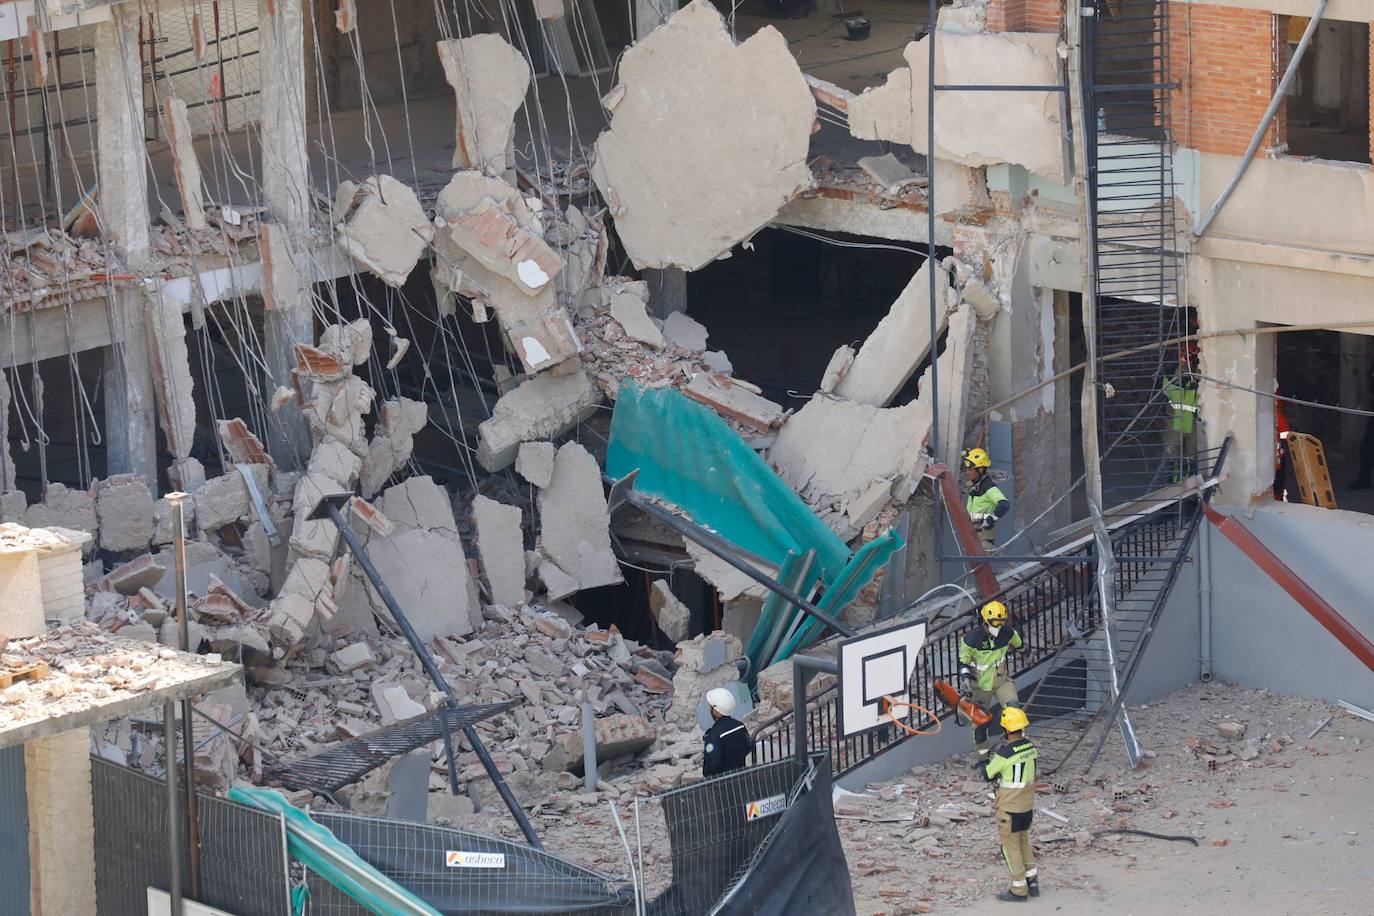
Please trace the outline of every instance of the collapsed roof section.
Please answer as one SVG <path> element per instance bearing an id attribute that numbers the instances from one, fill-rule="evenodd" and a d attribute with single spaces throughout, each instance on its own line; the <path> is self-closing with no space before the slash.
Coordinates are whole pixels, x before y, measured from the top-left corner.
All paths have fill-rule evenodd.
<path id="1" fill-rule="evenodd" d="M 625 52 L 620 64 L 620 82 L 602 99 L 612 124 L 596 141 L 592 177 L 606 199 L 619 236 L 636 267 L 699 269 L 766 225 L 784 204 L 814 184 L 806 161 L 816 112 L 814 99 L 782 35 L 768 26 L 737 46 L 721 14 L 705 0 L 695 0 Z"/>

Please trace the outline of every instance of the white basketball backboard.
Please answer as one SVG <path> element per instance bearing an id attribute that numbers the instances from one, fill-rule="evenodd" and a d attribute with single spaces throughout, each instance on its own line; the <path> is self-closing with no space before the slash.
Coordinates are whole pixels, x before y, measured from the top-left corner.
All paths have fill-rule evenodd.
<path id="1" fill-rule="evenodd" d="M 909 703 L 909 682 L 915 668 L 918 653 L 925 641 L 926 627 L 924 622 L 903 624 L 878 632 L 865 634 L 842 641 L 839 645 L 839 724 L 842 737 L 849 737 L 890 722 L 882 703 L 884 697 L 890 697 L 897 703 Z"/>

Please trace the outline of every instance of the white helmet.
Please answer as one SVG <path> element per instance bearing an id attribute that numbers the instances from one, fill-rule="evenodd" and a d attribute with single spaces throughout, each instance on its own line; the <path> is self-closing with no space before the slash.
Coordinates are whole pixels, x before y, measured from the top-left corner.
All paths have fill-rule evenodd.
<path id="1" fill-rule="evenodd" d="M 718 687 L 707 692 L 706 697 L 709 706 L 723 716 L 731 715 L 736 706 L 736 697 L 729 689 Z"/>

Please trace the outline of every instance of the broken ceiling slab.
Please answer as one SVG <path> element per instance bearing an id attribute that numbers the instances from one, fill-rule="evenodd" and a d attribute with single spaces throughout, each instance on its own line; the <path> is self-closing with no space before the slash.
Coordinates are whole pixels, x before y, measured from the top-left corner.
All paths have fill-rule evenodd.
<path id="1" fill-rule="evenodd" d="M 530 68 L 523 55 L 496 33 L 483 33 L 460 39 L 441 40 L 436 45 L 446 79 L 456 95 L 455 145 L 452 168 L 471 168 L 495 175 L 515 166 L 512 151 L 515 114 L 523 102 L 531 80 Z"/>
<path id="2" fill-rule="evenodd" d="M 693 569 L 697 575 L 711 584 L 717 591 L 722 602 L 734 600 L 742 596 L 763 597 L 769 593 L 764 586 L 691 540 L 684 540 L 684 546 L 693 563 Z M 750 561 L 770 575 L 775 573 L 766 565 L 760 564 L 757 558 L 749 557 Z"/>
<path id="3" fill-rule="evenodd" d="M 563 262 L 543 239 L 538 219 L 516 189 L 502 181 L 474 171 L 457 172 L 437 198 L 434 243 L 436 258 L 432 275 L 442 311 L 453 294 L 473 301 L 475 317 L 480 319 L 488 309 L 495 312 L 511 351 L 517 355 L 528 373 L 544 371 L 580 352 L 581 345 L 552 282 Z"/>
<path id="4" fill-rule="evenodd" d="M 704 325 L 689 316 L 684 312 L 673 312 L 664 320 L 663 333 L 668 342 L 677 347 L 694 352 L 704 351 L 707 345 L 708 333 Z"/>
<path id="5" fill-rule="evenodd" d="M 1060 183 L 1065 180 L 1064 140 L 1059 92 L 942 91 L 936 109 L 936 157 L 972 166 L 1012 162 Z M 936 65 L 936 82 L 947 85 L 1054 85 L 1059 83 L 1058 35 L 1004 32 L 962 35 L 941 30 Z M 928 37 L 909 44 L 903 54 L 909 66 L 892 71 L 885 85 L 869 89 L 849 101 L 849 125 L 855 138 L 910 144 L 918 154 L 926 154 Z"/>
<path id="6" fill-rule="evenodd" d="M 758 433 L 769 433 L 783 421 L 785 413 L 781 406 L 761 396 L 757 388 L 744 381 L 708 372 L 703 372 L 696 375 L 682 391 L 689 397 L 710 407 L 718 413 Z"/>
<path id="7" fill-rule="evenodd" d="M 605 292 L 608 297 L 611 317 L 618 323 L 629 337 L 657 349 L 662 349 L 666 344 L 663 333 L 647 312 L 648 292 L 647 284 L 643 281 L 633 281 L 617 287 L 606 288 Z"/>
<path id="8" fill-rule="evenodd" d="M 930 264 L 927 260 L 907 284 L 888 312 L 865 341 L 849 367 L 833 387 L 834 394 L 863 404 L 885 407 L 926 359 L 931 347 Z M 948 318 L 949 282 L 944 269 L 936 267 L 936 339 L 944 331 Z"/>
<path id="9" fill-rule="evenodd" d="M 899 408 L 882 408 L 818 394 L 784 423 L 766 457 L 782 476 L 844 541 L 853 538 L 861 527 L 853 523 L 871 507 L 873 486 L 886 483 L 894 499 L 903 500 L 909 496 L 930 462 L 924 446 L 931 424 L 931 408 L 919 400 Z M 851 517 L 851 506 L 857 507 Z"/>
<path id="10" fill-rule="evenodd" d="M 524 544 L 521 525 L 522 515 L 519 506 L 507 505 L 480 495 L 473 501 L 473 517 L 477 532 L 476 540 L 483 571 L 486 577 L 493 603 L 510 608 L 518 608 L 525 603 L 525 565 Z"/>
<path id="11" fill-rule="evenodd" d="M 611 113 L 611 125 L 596 141 L 591 176 L 607 201 L 619 237 L 636 267 L 700 269 L 766 225 L 786 202 L 814 186 L 807 160 L 817 106 L 783 35 L 768 25 L 737 46 L 720 11 L 704 0 L 695 0 L 625 52 L 618 68 L 620 81 L 603 103 Z"/>
<path id="12" fill-rule="evenodd" d="M 598 463 L 579 443 L 571 442 L 562 446 L 557 453 L 550 485 L 540 492 L 538 502 L 542 527 L 539 538 L 540 551 L 562 576 L 543 576 L 551 601 L 576 591 L 623 582 L 610 540 L 610 518 Z"/>
<path id="13" fill-rule="evenodd" d="M 521 443 L 546 439 L 560 434 L 592 414 L 601 400 L 601 392 L 588 374 L 579 367 L 567 374 L 542 374 L 526 380 L 498 400 L 490 418 L 478 426 L 479 445 L 477 456 L 480 464 L 489 471 L 500 470 L 515 461 Z"/>
<path id="14" fill-rule="evenodd" d="M 402 286 L 424 253 L 434 231 L 413 189 L 390 176 L 384 174 L 367 178 L 361 185 L 342 184 L 336 201 L 337 237 L 339 247 L 361 265 L 393 288 Z"/>

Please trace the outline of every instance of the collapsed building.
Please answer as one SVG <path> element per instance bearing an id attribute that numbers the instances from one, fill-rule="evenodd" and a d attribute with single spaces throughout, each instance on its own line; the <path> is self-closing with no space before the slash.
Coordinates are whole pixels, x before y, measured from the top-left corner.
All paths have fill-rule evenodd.
<path id="1" fill-rule="evenodd" d="M 8 5 L 10 144 L 0 163 L 6 238 L 0 295 L 8 346 L 0 349 L 0 520 L 80 542 L 81 618 L 108 635 L 178 645 L 174 492 L 185 492 L 188 648 L 242 664 L 246 688 L 206 699 L 203 715 L 223 727 L 194 757 L 200 786 L 221 791 L 245 777 L 384 814 L 386 769 L 341 791 L 291 781 L 292 763 L 446 707 L 402 631 L 412 628 L 462 703 L 508 705 L 479 726 L 499 770 L 529 804 L 583 784 L 585 702 L 602 765 L 631 762 L 638 788 L 660 792 L 690 777 L 705 690 L 728 684 L 768 722 L 793 704 L 790 657 L 831 635 L 806 612 L 721 556 L 692 525 L 728 542 L 747 564 L 857 630 L 891 618 L 951 582 L 969 602 L 1013 591 L 1026 609 L 1045 600 L 1044 558 L 1086 555 L 1094 510 L 1118 533 L 1152 512 L 1194 513 L 1123 561 L 1167 567 L 1166 585 L 1142 573 L 1123 590 L 1122 615 L 1192 617 L 1157 638 L 1140 692 L 1219 675 L 1327 697 L 1368 676 L 1347 660 L 1288 678 L 1281 648 L 1213 638 L 1255 606 L 1295 634 L 1321 634 L 1227 542 L 1209 543 L 1199 504 L 1249 516 L 1272 552 L 1369 537 L 1357 492 L 1363 420 L 1291 405 L 1288 426 L 1323 441 L 1338 486 L 1322 510 L 1274 502 L 1275 388 L 1304 402 L 1374 409 L 1371 294 L 1369 24 L 1356 4 L 1334 0 L 1304 43 L 1306 10 L 1284 0 L 1187 4 L 1130 3 L 1095 23 L 1099 72 L 1084 86 L 1069 51 L 1081 41 L 1061 3 L 971 0 L 942 7 L 932 29 L 880 4 L 868 42 L 821 41 L 748 5 L 463 4 L 50 0 Z M 958 527 L 960 453 L 986 447 L 1012 507 L 991 560 Z M 461 742 L 451 775 L 433 739 L 423 778 L 434 809 L 456 818 L 499 803 L 472 741 Z M 93 732 L 96 754 L 152 773 L 165 766 L 165 749 L 124 720 Z M 1198 433 L 1180 446 L 1163 387 L 1181 366 L 1198 393 Z M 1316 589 L 1344 611 L 1364 583 L 1359 569 Z M 334 495 L 388 597 L 321 505 Z M 1250 600 L 1212 609 L 1217 577 L 1235 577 Z M 1303 56 L 1307 65 L 1274 116 L 1272 85 Z M 1311 546 L 1289 563 L 1306 577 L 1331 573 Z M 1062 672 L 1072 661 L 1058 642 L 1036 661 Z M 691 522 L 686 533 L 639 502 L 644 498 Z M 1222 38 L 1246 35 L 1242 67 Z M 1166 51 L 1176 60 L 1169 80 L 1152 63 Z"/>

